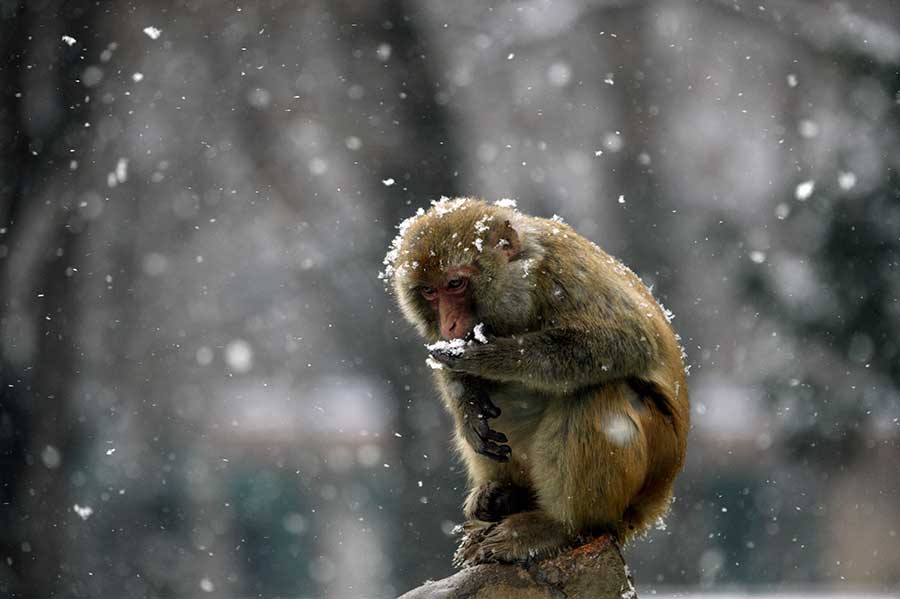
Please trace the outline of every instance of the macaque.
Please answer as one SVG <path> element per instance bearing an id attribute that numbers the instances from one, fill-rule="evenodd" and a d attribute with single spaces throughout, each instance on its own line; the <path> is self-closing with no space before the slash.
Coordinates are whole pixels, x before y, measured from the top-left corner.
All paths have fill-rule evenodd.
<path id="1" fill-rule="evenodd" d="M 403 222 L 385 261 L 383 277 L 391 284 L 403 314 L 431 344 L 428 361 L 435 369 L 436 383 L 455 424 L 455 443 L 468 471 L 471 487 L 462 509 L 467 520 L 455 563 L 460 566 L 489 562 L 511 562 L 550 556 L 588 537 L 606 532 L 622 543 L 643 532 L 669 509 L 673 482 L 684 461 L 689 423 L 689 405 L 682 351 L 664 310 L 633 272 L 555 217 L 551 220 L 526 216 L 508 199 L 491 205 L 477 199 L 443 199 Z"/>

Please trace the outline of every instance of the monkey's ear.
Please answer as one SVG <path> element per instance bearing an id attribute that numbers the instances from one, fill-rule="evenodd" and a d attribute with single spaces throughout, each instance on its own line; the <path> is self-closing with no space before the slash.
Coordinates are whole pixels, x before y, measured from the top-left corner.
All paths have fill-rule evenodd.
<path id="1" fill-rule="evenodd" d="M 498 248 L 502 252 L 511 260 L 521 251 L 521 243 L 518 234 L 511 224 L 509 220 L 505 220 L 503 224 L 492 234 L 491 241 L 491 245 Z"/>

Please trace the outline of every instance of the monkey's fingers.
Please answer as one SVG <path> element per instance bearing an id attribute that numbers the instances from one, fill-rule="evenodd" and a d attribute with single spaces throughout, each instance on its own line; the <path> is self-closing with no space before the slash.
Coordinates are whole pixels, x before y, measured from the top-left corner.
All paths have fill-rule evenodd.
<path id="1" fill-rule="evenodd" d="M 506 443 L 508 440 L 505 434 L 501 432 L 497 431 L 493 429 L 489 429 L 487 433 L 487 438 L 492 441 L 499 443 Z"/>
<path id="2" fill-rule="evenodd" d="M 483 416 L 487 418 L 498 418 L 501 414 L 501 409 L 497 406 L 485 395 L 485 396 L 480 399 L 480 408 Z"/>
<path id="3" fill-rule="evenodd" d="M 476 448 L 476 452 L 495 461 L 502 462 L 508 462 L 510 459 L 511 447 L 507 445 L 499 445 L 490 441 L 484 441 L 480 448 Z"/>
<path id="4" fill-rule="evenodd" d="M 430 357 L 450 369 L 454 369 L 460 361 L 460 357 L 458 355 L 454 355 L 447 351 L 435 349 L 430 351 Z"/>

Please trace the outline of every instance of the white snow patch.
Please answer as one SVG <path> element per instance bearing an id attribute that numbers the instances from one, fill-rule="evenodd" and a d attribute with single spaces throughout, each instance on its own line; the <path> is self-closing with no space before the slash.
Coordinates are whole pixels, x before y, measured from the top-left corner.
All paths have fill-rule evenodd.
<path id="1" fill-rule="evenodd" d="M 604 147 L 613 153 L 621 151 L 624 147 L 624 140 L 619 130 L 614 132 L 607 132 L 604 136 Z"/>
<path id="2" fill-rule="evenodd" d="M 493 203 L 496 205 L 503 208 L 510 208 L 517 209 L 517 201 L 513 199 L 507 198 L 503 198 Z"/>
<path id="3" fill-rule="evenodd" d="M 839 186 L 842 190 L 847 191 L 856 186 L 857 180 L 855 173 L 847 171 L 848 172 L 840 172 L 838 176 L 838 182 Z"/>
<path id="4" fill-rule="evenodd" d="M 459 356 L 464 353 L 467 343 L 462 337 L 448 341 L 442 340 L 432 344 L 426 344 L 426 347 L 430 352 L 435 351 L 439 351 L 447 353 L 454 356 Z"/>
<path id="5" fill-rule="evenodd" d="M 118 159 L 114 173 L 118 183 L 124 183 L 127 179 L 127 175 L 128 159 L 122 157 Z"/>
<path id="6" fill-rule="evenodd" d="M 226 362 L 231 369 L 239 373 L 246 373 L 252 368 L 253 362 L 253 351 L 250 345 L 245 341 L 241 339 L 235 339 L 227 344 L 225 350 L 225 356 Z"/>
<path id="7" fill-rule="evenodd" d="M 819 125 L 813 121 L 808 119 L 804 119 L 799 122 L 798 131 L 803 138 L 810 139 L 817 137 L 820 130 Z"/>
<path id="8" fill-rule="evenodd" d="M 144 33 L 149 37 L 154 40 L 158 39 L 162 33 L 161 30 L 153 26 L 148 26 L 143 29 L 143 33 Z"/>
<path id="9" fill-rule="evenodd" d="M 474 339 L 478 342 L 483 344 L 488 343 L 488 340 L 484 334 L 484 323 L 479 323 L 474 327 L 473 332 Z"/>
<path id="10" fill-rule="evenodd" d="M 572 73 L 571 67 L 567 63 L 559 61 L 552 64 L 549 68 L 547 74 L 547 78 L 552 85 L 558 87 L 562 87 L 566 85 L 571 81 Z"/>
<path id="11" fill-rule="evenodd" d="M 795 191 L 795 197 L 797 200 L 804 201 L 808 199 L 812 194 L 815 188 L 815 180 L 809 180 L 801 183 L 796 186 Z"/>
<path id="12" fill-rule="evenodd" d="M 383 185 L 387 187 L 394 185 L 395 181 L 393 178 L 388 178 L 383 180 L 382 181 Z"/>
<path id="13" fill-rule="evenodd" d="M 80 517 L 84 520 L 87 520 L 93 513 L 93 509 L 89 506 L 81 506 L 76 503 L 73 507 L 73 511 Z"/>
<path id="14" fill-rule="evenodd" d="M 132 80 L 135 82 L 139 82 L 143 80 L 144 76 L 141 72 L 136 72 L 132 74 Z"/>
<path id="15" fill-rule="evenodd" d="M 760 250 L 755 250 L 750 252 L 749 256 L 752 262 L 757 264 L 761 264 L 765 262 L 766 256 L 765 252 L 759 251 Z"/>
<path id="16" fill-rule="evenodd" d="M 73 46 L 76 42 L 77 40 L 73 37 L 68 35 L 64 35 L 61 37 L 61 41 L 65 43 L 69 46 Z"/>
<path id="17" fill-rule="evenodd" d="M 618 203 L 620 204 L 624 204 L 625 202 L 625 198 L 624 194 L 620 194 L 617 200 Z"/>
<path id="18" fill-rule="evenodd" d="M 469 201 L 468 198 L 459 198 L 452 200 L 446 196 L 442 196 L 439 200 L 431 202 L 432 208 L 437 216 L 440 217 L 453 212 L 464 206 Z"/>
<path id="19" fill-rule="evenodd" d="M 429 355 L 426 359 L 426 365 L 427 365 L 434 370 L 444 369 L 444 365 L 434 359 Z"/>
<path id="20" fill-rule="evenodd" d="M 205 592 L 210 593 L 215 591 L 215 585 L 209 577 L 205 577 L 200 580 L 199 587 Z"/>
<path id="21" fill-rule="evenodd" d="M 796 74 L 791 73 L 786 76 L 787 83 L 791 88 L 796 87 L 798 84 L 798 78 Z"/>
<path id="22" fill-rule="evenodd" d="M 488 227 L 487 222 L 493 220 L 493 216 L 487 215 L 475 222 L 475 228 L 476 232 L 481 233 L 485 232 L 489 230 L 489 225 Z"/>
<path id="23" fill-rule="evenodd" d="M 425 214 L 424 209 L 419 208 L 414 215 L 402 221 L 397 227 L 398 233 L 391 242 L 391 245 L 383 261 L 385 267 L 383 271 L 378 274 L 378 278 L 382 280 L 390 280 L 396 272 L 396 263 L 400 255 L 400 251 L 405 233 L 416 220 Z"/>
<path id="24" fill-rule="evenodd" d="M 52 445 L 48 445 L 41 451 L 41 458 L 44 465 L 49 469 L 54 469 L 60 466 L 61 462 L 61 455 L 58 449 Z"/>
<path id="25" fill-rule="evenodd" d="M 603 431 L 607 438 L 613 443 L 621 446 L 630 442 L 636 432 L 633 422 L 625 416 L 617 414 L 607 418 L 603 425 Z"/>

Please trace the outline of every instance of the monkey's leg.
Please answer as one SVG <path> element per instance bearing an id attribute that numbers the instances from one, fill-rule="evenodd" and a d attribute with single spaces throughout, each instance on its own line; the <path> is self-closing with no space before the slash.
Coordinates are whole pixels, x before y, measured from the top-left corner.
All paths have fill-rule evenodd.
<path id="1" fill-rule="evenodd" d="M 533 500 L 534 496 L 532 492 L 526 490 L 529 486 L 527 466 L 514 457 L 511 462 L 503 463 L 495 461 L 478 454 L 462 439 L 457 438 L 460 454 L 466 465 L 472 487 L 463 509 L 468 520 L 462 527 L 462 536 L 453 560 L 454 565 L 461 567 L 469 564 L 468 556 L 477 554 L 486 533 L 492 529 L 493 525 L 487 518 L 494 520 L 501 518 L 500 512 L 510 512 L 526 504 L 526 497 Z"/>
<path id="2" fill-rule="evenodd" d="M 624 513 L 645 484 L 649 462 L 648 444 L 642 421 L 633 404 L 640 398 L 624 381 L 587 389 L 577 395 L 557 398 L 548 406 L 534 439 L 532 449 L 534 457 L 532 475 L 541 508 L 576 534 L 610 533 L 624 541 Z"/>
<path id="3" fill-rule="evenodd" d="M 506 483 L 494 480 L 489 480 L 471 490 L 464 505 L 464 513 L 468 519 L 475 519 L 487 522 L 496 522 L 509 515 L 534 509 L 536 505 L 534 493 L 530 489 L 511 483 Z"/>

